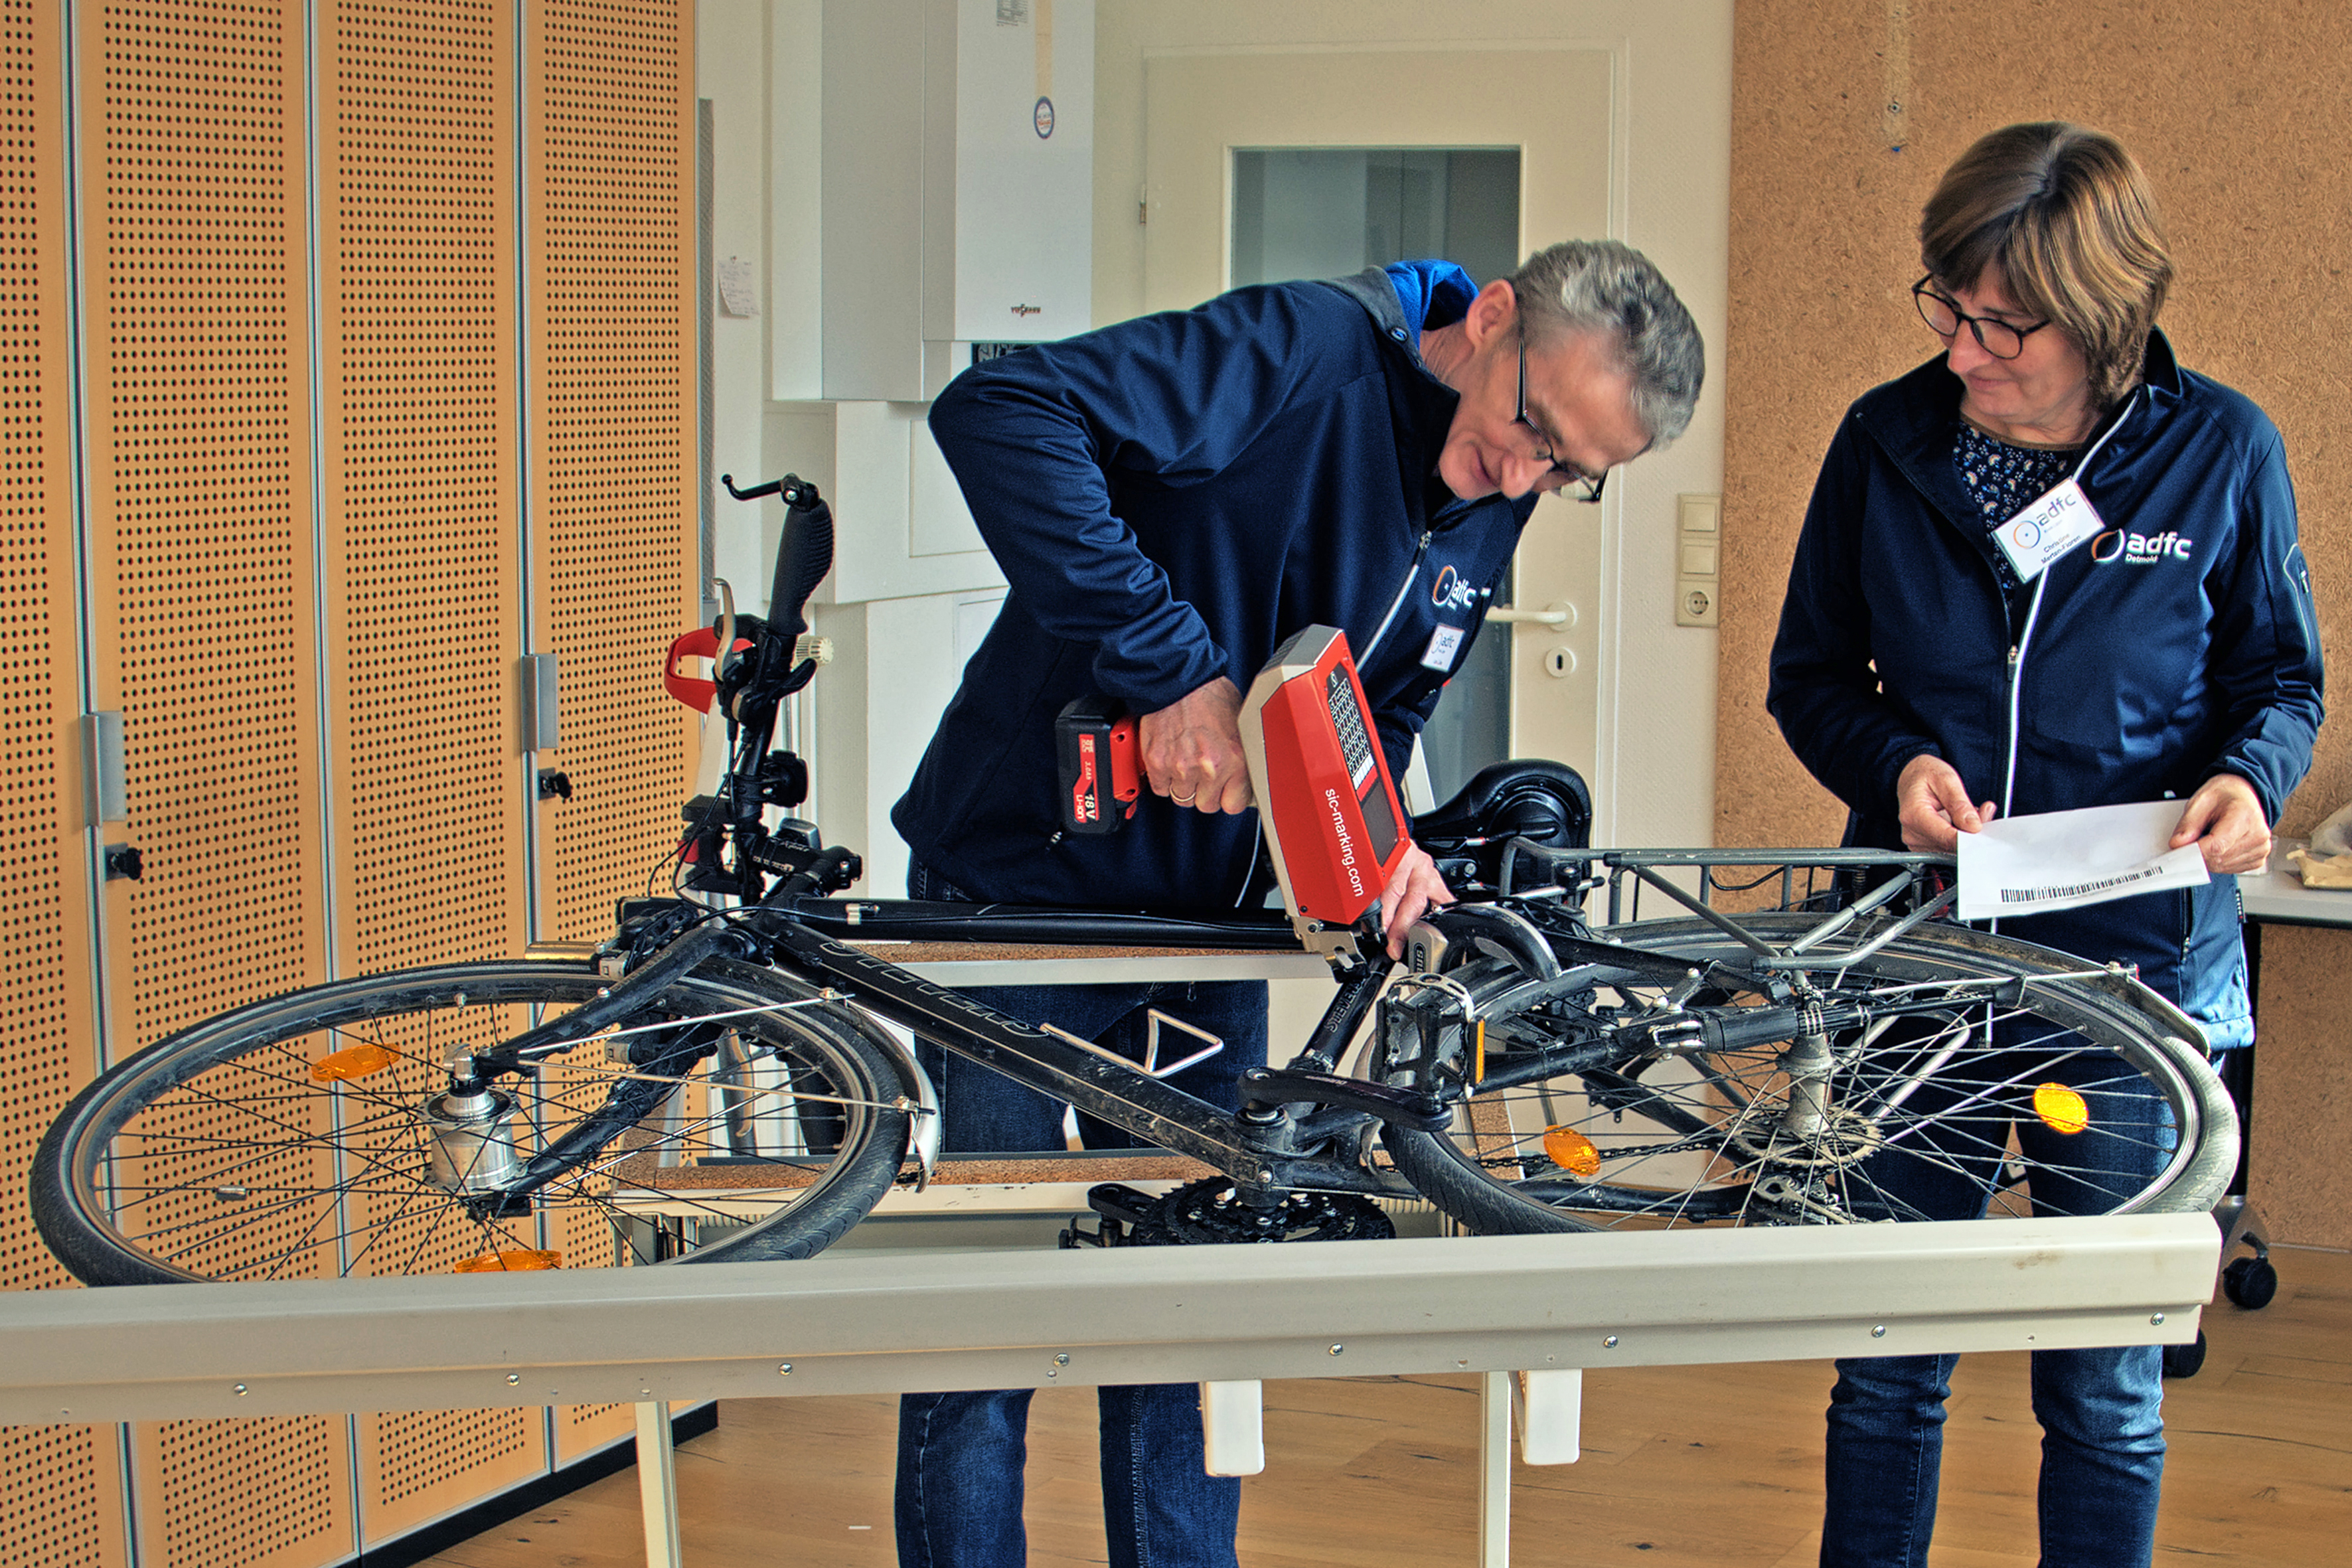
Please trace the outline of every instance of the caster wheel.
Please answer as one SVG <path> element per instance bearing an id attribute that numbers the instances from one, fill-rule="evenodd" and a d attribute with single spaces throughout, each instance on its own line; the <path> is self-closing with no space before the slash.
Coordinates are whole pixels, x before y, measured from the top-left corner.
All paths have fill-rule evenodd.
<path id="1" fill-rule="evenodd" d="M 2162 1347 L 2162 1376 L 2170 1379 L 2183 1379 L 2195 1376 L 2206 1360 L 2208 1346 L 2206 1334 L 2200 1330 L 2195 1341 L 2185 1344 L 2172 1344 Z"/>
<path id="2" fill-rule="evenodd" d="M 2221 1281 L 2224 1293 L 2231 1301 L 2246 1310 L 2256 1310 L 2266 1307 L 2275 1296 L 2278 1281 L 2275 1268 L 2265 1258 L 2241 1258 L 2229 1264 L 2222 1272 Z"/>

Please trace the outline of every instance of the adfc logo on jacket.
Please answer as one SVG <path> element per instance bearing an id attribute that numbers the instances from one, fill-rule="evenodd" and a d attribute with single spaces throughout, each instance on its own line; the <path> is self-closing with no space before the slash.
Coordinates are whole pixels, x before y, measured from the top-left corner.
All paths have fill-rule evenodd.
<path id="1" fill-rule="evenodd" d="M 2120 560 L 2126 564 L 2151 565 L 2168 560 L 2189 561 L 2195 541 L 2172 531 L 2149 536 L 2114 529 L 2097 535 L 2092 542 L 2091 552 L 2094 563 L 2105 563 Z"/>
<path id="2" fill-rule="evenodd" d="M 1451 565 L 1447 563 L 1438 574 L 1433 587 L 1432 603 L 1441 611 L 1458 611 L 1466 609 L 1477 595 L 1474 586 Z"/>

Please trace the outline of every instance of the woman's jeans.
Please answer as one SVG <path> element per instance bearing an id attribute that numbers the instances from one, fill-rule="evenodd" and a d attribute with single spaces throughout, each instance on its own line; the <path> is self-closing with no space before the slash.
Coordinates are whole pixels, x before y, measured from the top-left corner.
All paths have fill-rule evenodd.
<path id="1" fill-rule="evenodd" d="M 1021 1568 L 1027 1561 L 1023 1513 L 1026 1423 L 1032 1390 L 907 1394 L 901 1400 L 894 1518 L 901 1568 Z M 1101 1476 L 1110 1568 L 1234 1568 L 1239 1480 L 1205 1475 L 1198 1385 L 1102 1386 L 1097 1390 Z M 1157 1007 L 1223 1039 L 1225 1050 L 1169 1080 L 1173 1086 L 1226 1109 L 1234 1109 L 1239 1073 L 1265 1060 L 1267 993 L 1264 983 L 976 987 L 964 993 L 975 1001 L 1031 1023 L 1046 1022 L 1141 1061 L 1147 1035 L 1146 1008 Z M 1063 1150 L 1063 1106 L 957 1057 L 924 1046 L 921 1057 L 941 1096 L 944 1150 L 959 1152 Z M 1122 1131 L 1082 1115 L 1080 1133 L 1087 1148 L 1145 1147 Z M 962 899 L 957 891 L 917 867 L 908 879 L 912 898 Z M 1190 1037 L 1171 1030 L 1162 1052 L 1184 1055 Z"/>
<path id="2" fill-rule="evenodd" d="M 2042 1568 L 2143 1568 L 2150 1562 L 2164 1455 L 2160 1347 L 2036 1351 L 2032 1356 L 2032 1402 L 2043 1433 L 2038 1497 Z M 1821 1560 L 1825 1568 L 1925 1568 L 1936 1513 L 1945 1400 L 1957 1355 L 1841 1360 L 1828 1415 L 1825 1519 Z M 2037 1168 L 2031 1183 L 2034 1211 L 2042 1215 L 2096 1214 L 2113 1207 L 2160 1170 L 2175 1142 L 2169 1112 L 2118 1058 L 2102 1051 L 2054 1057 L 2045 1046 L 1998 1058 L 1964 1084 L 1933 1085 L 1912 1099 L 1921 1111 L 1954 1102 L 1985 1082 L 2065 1083 L 2084 1094 L 2091 1127 L 2070 1136 L 2047 1127 L 2029 1111 L 2014 1121 L 2020 1149 Z M 1934 1132 L 1932 1145 L 1906 1154 L 1900 1144 L 1873 1156 L 1848 1191 L 1873 1190 L 1888 1211 L 1940 1218 L 1975 1217 L 1987 1207 L 1982 1182 L 1999 1159 L 2016 1105 L 1990 1107 Z"/>

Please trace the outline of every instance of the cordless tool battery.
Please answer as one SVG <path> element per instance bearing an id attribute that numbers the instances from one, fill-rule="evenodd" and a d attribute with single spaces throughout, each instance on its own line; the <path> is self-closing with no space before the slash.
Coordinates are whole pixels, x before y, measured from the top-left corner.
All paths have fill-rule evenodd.
<path id="1" fill-rule="evenodd" d="M 1058 714 L 1055 724 L 1062 823 L 1066 831 L 1086 835 L 1116 832 L 1134 813 L 1143 780 L 1137 722 L 1118 700 L 1091 693 L 1070 701 Z"/>

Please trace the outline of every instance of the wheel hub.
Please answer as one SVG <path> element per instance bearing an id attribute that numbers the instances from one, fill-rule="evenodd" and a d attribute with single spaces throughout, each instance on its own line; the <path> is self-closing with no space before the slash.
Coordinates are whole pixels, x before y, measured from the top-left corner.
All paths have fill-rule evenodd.
<path id="1" fill-rule="evenodd" d="M 468 1194 L 498 1194 L 513 1182 L 521 1162 L 509 1125 L 517 1105 L 512 1096 L 487 1089 L 470 1094 L 452 1091 L 432 1096 L 423 1106 L 423 1118 L 430 1131 L 429 1160 L 432 1180 L 449 1192 Z"/>

